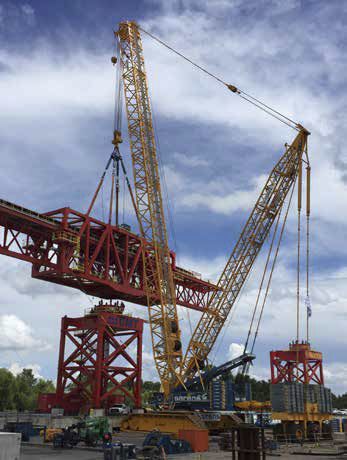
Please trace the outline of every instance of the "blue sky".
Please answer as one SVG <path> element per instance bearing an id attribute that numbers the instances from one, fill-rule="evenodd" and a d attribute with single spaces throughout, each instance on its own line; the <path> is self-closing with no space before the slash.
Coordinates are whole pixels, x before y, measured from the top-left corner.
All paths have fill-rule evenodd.
<path id="1" fill-rule="evenodd" d="M 347 365 L 345 361 L 347 286 L 346 239 L 347 159 L 343 136 L 346 120 L 346 4 L 339 1 L 262 0 L 244 2 L 240 0 L 120 1 L 0 1 L 0 135 L 2 147 L 0 181 L 0 197 L 39 211 L 45 211 L 66 205 L 81 210 L 86 209 L 111 147 L 115 73 L 110 61 L 114 49 L 113 32 L 120 20 L 132 19 L 226 80 L 253 94 L 307 127 L 312 133 L 309 140 L 313 179 L 312 190 L 312 344 L 324 352 L 327 384 L 338 392 L 346 390 Z M 295 132 L 247 104 L 148 38 L 143 36 L 145 58 L 161 156 L 171 203 L 170 210 L 175 229 L 170 228 L 171 244 L 177 252 L 179 263 L 216 280 L 271 168 L 282 152 L 284 144 L 294 138 Z M 31 364 L 45 377 L 55 378 L 59 321 L 63 314 L 78 315 L 91 304 L 85 296 L 75 291 L 30 279 L 30 266 L 3 257 L 0 261 L 1 300 L 0 304 L 0 347 L 3 351 L 0 364 L 15 369 Z M 255 375 L 269 377 L 268 355 L 269 349 L 285 347 L 295 334 L 295 216 L 292 212 L 258 342 Z M 223 362 L 235 353 L 246 334 L 265 255 L 260 258 L 232 317 L 217 345 L 216 361 Z M 145 345 L 145 362 L 152 363 L 148 336 Z M 127 142 L 121 147 L 130 171 Z M 183 332 L 188 335 L 185 312 L 181 311 Z M 145 316 L 145 310 L 129 305 L 129 310 Z M 146 365 L 146 378 L 155 377 Z M 125 220 L 132 222 L 132 216 L 128 214 Z M 98 202 L 98 216 L 103 213 Z"/>

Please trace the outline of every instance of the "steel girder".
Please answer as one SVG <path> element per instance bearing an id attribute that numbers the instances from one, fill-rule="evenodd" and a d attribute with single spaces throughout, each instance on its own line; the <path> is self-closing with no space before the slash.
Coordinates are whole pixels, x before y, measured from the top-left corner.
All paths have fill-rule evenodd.
<path id="1" fill-rule="evenodd" d="M 147 297 L 144 289 L 142 252 L 146 246 L 142 238 L 120 227 L 110 225 L 69 208 L 64 208 L 44 214 L 40 214 L 28 209 L 0 200 L 0 254 L 26 261 L 32 264 L 32 277 L 79 289 L 89 295 L 107 299 L 119 299 L 142 305 L 147 306 Z M 175 278 L 177 304 L 200 311 L 204 311 L 215 288 L 213 284 L 200 279 L 192 273 L 176 266 L 174 253 L 171 253 L 171 263 Z M 145 252 L 149 268 L 153 263 L 151 252 Z"/>

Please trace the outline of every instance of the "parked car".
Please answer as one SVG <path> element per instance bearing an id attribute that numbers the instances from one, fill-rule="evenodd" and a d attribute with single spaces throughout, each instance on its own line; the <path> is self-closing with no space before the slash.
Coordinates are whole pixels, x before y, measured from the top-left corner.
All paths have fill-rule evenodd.
<path id="1" fill-rule="evenodd" d="M 109 415 L 126 415 L 130 413 L 130 411 L 129 407 L 124 404 L 116 404 L 110 408 L 109 411 Z"/>

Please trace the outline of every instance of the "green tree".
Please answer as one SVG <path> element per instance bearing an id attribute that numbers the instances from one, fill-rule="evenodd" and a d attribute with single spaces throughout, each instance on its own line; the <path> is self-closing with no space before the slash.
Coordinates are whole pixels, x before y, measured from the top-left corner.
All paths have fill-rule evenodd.
<path id="1" fill-rule="evenodd" d="M 154 392 L 159 392 L 161 386 L 160 382 L 144 381 L 142 384 L 142 396 L 143 404 L 148 404 L 151 399 Z"/>
<path id="2" fill-rule="evenodd" d="M 16 385 L 15 378 L 11 372 L 6 369 L 0 368 L 0 411 L 7 410 L 12 410 L 16 408 L 15 399 L 15 393 Z"/>
<path id="3" fill-rule="evenodd" d="M 16 376 L 15 395 L 15 402 L 17 410 L 21 411 L 28 410 L 32 410 L 35 406 L 35 394 L 34 390 L 37 382 L 36 378 L 35 378 L 31 369 L 24 369 L 21 373 Z"/>
<path id="4" fill-rule="evenodd" d="M 25 369 L 19 374 L 15 376 L 6 369 L 0 368 L 0 410 L 15 410 L 22 411 L 29 410 L 31 411 L 36 410 L 37 406 L 38 395 L 41 393 L 48 393 L 55 392 L 55 386 L 51 380 L 40 379 L 36 379 L 31 369 Z"/>
<path id="5" fill-rule="evenodd" d="M 345 394 L 335 396 L 337 395 L 332 394 L 332 403 L 334 408 L 339 409 L 346 409 L 347 407 L 347 393 L 343 393 Z"/>

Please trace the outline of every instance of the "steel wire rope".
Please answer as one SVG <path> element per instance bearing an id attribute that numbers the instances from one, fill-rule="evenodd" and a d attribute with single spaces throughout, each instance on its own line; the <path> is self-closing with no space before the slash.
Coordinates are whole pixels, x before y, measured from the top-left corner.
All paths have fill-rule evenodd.
<path id="1" fill-rule="evenodd" d="M 120 64 L 116 66 L 116 82 L 114 90 L 115 103 L 114 106 L 114 131 L 118 131 L 121 132 L 122 122 L 122 88 L 121 69 L 120 50 L 120 46 L 117 40 L 116 51 L 117 62 Z M 105 221 L 104 191 L 104 180 L 105 174 L 108 168 L 108 164 L 100 181 L 101 183 L 101 202 L 102 220 Z M 77 276 L 76 280 L 80 287 L 81 292 L 85 294 L 92 306 L 95 306 L 89 295 L 85 290 L 83 284 Z M 125 202 L 125 178 L 123 174 L 123 222 L 124 224 Z M 98 194 L 96 191 L 96 197 Z M 111 200 L 114 198 L 111 196 Z M 111 157 L 114 155 L 112 153 Z"/>
<path id="2" fill-rule="evenodd" d="M 226 327 L 223 326 L 224 330 L 222 336 L 222 337 L 216 350 L 215 353 L 212 363 L 216 360 L 216 356 L 224 340 L 225 334 L 226 334 L 226 330 L 229 328 L 230 324 L 234 317 L 237 309 L 239 305 L 242 295 L 247 284 L 252 276 L 252 274 L 255 269 L 255 264 L 253 264 L 250 271 L 249 275 L 248 275 L 246 280 L 242 287 L 235 303 L 232 309 L 230 316 L 226 325 Z"/>
<path id="3" fill-rule="evenodd" d="M 170 198 L 168 191 L 164 164 L 163 159 L 161 152 L 160 142 L 158 134 L 158 127 L 155 114 L 156 112 L 154 108 L 153 101 L 150 89 L 148 87 L 149 96 L 151 104 L 154 130 L 154 134 L 157 147 L 158 159 L 159 169 L 161 176 L 163 179 L 165 201 L 167 213 L 169 220 L 169 224 L 172 235 L 175 251 L 176 253 L 178 250 L 178 248 L 174 223 L 173 216 L 171 211 L 171 207 L 174 211 L 174 207 Z"/>
<path id="4" fill-rule="evenodd" d="M 122 62 L 120 58 L 120 46 L 118 40 L 116 42 L 116 57 L 117 61 L 116 70 L 115 96 L 114 115 L 114 131 L 118 131 L 121 132 L 122 124 L 122 110 L 123 106 L 122 101 L 122 80 L 121 75 L 122 67 Z"/>
<path id="5" fill-rule="evenodd" d="M 260 326 L 264 311 L 264 309 L 268 295 L 273 275 L 274 269 L 276 265 L 277 260 L 281 243 L 286 225 L 287 220 L 294 192 L 296 179 L 295 180 L 292 189 L 290 197 L 288 203 L 279 238 L 277 245 L 276 250 L 272 264 L 271 270 L 266 289 L 260 313 L 258 320 L 257 326 L 253 340 L 251 349 L 251 353 L 253 353 Z"/>
<path id="6" fill-rule="evenodd" d="M 254 270 L 254 263 L 247 277 L 247 278 L 242 286 L 238 296 L 231 310 L 230 316 L 227 323 L 223 325 L 223 332 L 218 344 L 214 353 L 214 357 L 212 358 L 211 363 L 212 364 L 215 362 L 217 355 L 224 340 L 226 332 L 230 325 L 235 315 L 237 309 L 240 303 L 241 297 L 242 299 L 242 294 L 244 290 L 247 283 L 251 277 Z"/>
<path id="7" fill-rule="evenodd" d="M 263 102 L 256 98 L 252 96 L 248 93 L 234 86 L 229 84 L 219 77 L 198 64 L 160 39 L 144 29 L 139 26 L 139 29 L 147 35 L 165 47 L 169 50 L 182 58 L 198 69 L 217 81 L 225 86 L 230 90 L 248 102 L 252 104 L 265 112 L 293 129 L 299 131 L 298 123 L 297 123 L 285 115 L 269 106 Z"/>
<path id="8" fill-rule="evenodd" d="M 309 320 L 312 313 L 311 309 L 310 300 L 310 210 L 311 204 L 310 206 L 311 183 L 310 185 L 311 177 L 311 169 L 309 160 L 308 155 L 308 146 L 306 142 L 305 152 L 307 161 L 306 174 L 306 324 L 306 334 L 307 343 L 309 343 Z"/>
<path id="9" fill-rule="evenodd" d="M 105 220 L 105 215 L 104 198 L 104 184 L 102 184 L 101 189 L 101 202 L 102 218 L 103 223 Z"/>
<path id="10" fill-rule="evenodd" d="M 246 353 L 249 341 L 252 331 L 255 318 L 258 308 L 259 302 L 261 295 L 264 283 L 266 276 L 268 265 L 271 257 L 273 246 L 277 233 L 279 223 L 282 211 L 282 206 L 277 216 L 275 228 L 273 232 L 269 249 L 264 268 L 260 285 L 258 291 L 256 302 L 254 307 L 250 325 L 245 343 L 244 349 L 244 353 Z"/>
<path id="11" fill-rule="evenodd" d="M 280 235 L 277 244 L 276 250 L 268 280 L 266 289 L 259 317 L 258 318 L 257 327 L 254 335 L 252 344 L 250 354 L 253 354 L 256 342 L 260 327 L 269 290 L 271 283 L 274 270 L 276 264 L 277 258 L 285 227 L 292 199 L 295 186 L 295 182 L 294 182 L 287 208 L 283 223 L 282 224 Z M 251 363 L 246 363 L 242 369 L 242 375 L 248 375 Z"/>

